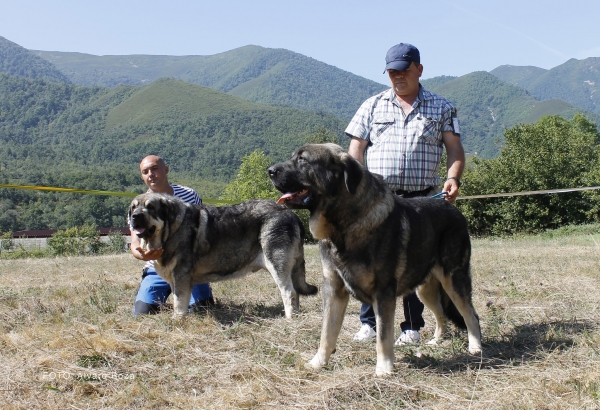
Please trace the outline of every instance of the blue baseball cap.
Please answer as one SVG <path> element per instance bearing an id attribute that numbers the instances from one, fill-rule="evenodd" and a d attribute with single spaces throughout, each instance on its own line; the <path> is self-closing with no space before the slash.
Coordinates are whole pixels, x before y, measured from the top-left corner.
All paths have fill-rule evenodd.
<path id="1" fill-rule="evenodd" d="M 384 73 L 389 69 L 401 71 L 405 71 L 410 65 L 413 62 L 420 65 L 420 54 L 418 49 L 413 45 L 406 43 L 400 43 L 390 48 L 386 55 L 386 65 Z"/>

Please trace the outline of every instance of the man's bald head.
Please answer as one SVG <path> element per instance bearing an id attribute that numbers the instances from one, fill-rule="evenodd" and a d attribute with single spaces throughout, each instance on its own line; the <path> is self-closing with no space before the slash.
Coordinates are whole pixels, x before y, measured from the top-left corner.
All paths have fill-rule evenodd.
<path id="1" fill-rule="evenodd" d="M 165 193 L 172 194 L 172 189 L 168 181 L 167 175 L 169 170 L 169 168 L 161 157 L 154 155 L 148 155 L 140 162 L 140 170 L 142 178 L 150 191 L 157 193 Z"/>
<path id="2" fill-rule="evenodd" d="M 165 167 L 167 166 L 165 161 L 164 161 L 162 157 L 155 155 L 149 155 L 145 157 L 144 157 L 140 163 L 140 169 L 142 169 L 142 165 L 146 163 L 147 164 L 155 164 L 160 166 Z"/>

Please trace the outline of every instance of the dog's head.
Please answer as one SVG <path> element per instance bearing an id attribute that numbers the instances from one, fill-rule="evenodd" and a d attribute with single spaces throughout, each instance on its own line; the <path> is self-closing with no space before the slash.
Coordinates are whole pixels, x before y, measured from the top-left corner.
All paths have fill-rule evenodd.
<path id="1" fill-rule="evenodd" d="M 152 242 L 152 238 L 158 237 L 160 232 L 164 229 L 165 225 L 171 221 L 177 214 L 177 210 L 173 209 L 177 199 L 165 194 L 148 193 L 137 196 L 133 199 L 129 207 L 128 216 L 131 231 L 146 243 Z"/>
<path id="2" fill-rule="evenodd" d="M 315 210 L 324 198 L 333 198 L 346 193 L 354 195 L 362 179 L 364 170 L 361 165 L 338 145 L 329 143 L 327 144 L 309 144 L 299 148 L 294 152 L 290 160 L 269 167 L 267 171 L 275 188 L 284 193 L 277 203 L 285 203 L 288 207 Z"/>

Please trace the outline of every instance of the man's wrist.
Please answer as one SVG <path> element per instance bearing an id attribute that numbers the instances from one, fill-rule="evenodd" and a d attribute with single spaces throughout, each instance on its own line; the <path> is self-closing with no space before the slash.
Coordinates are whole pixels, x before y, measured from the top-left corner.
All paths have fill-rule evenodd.
<path id="1" fill-rule="evenodd" d="M 458 186 L 458 188 L 460 188 L 462 184 L 461 183 L 459 178 L 457 177 L 449 177 L 448 176 L 447 181 L 450 180 L 455 180 Z"/>

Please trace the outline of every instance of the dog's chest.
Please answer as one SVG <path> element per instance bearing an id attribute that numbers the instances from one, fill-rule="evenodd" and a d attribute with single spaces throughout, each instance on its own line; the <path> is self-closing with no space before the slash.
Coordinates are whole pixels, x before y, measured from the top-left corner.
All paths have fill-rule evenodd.
<path id="1" fill-rule="evenodd" d="M 166 264 L 161 264 L 158 260 L 154 263 L 157 274 L 160 276 L 172 286 L 173 284 L 173 270 L 175 266 L 175 261 L 170 261 Z"/>
<path id="2" fill-rule="evenodd" d="M 365 263 L 359 255 L 354 255 L 350 253 L 339 253 L 333 250 L 329 255 L 330 260 L 333 264 L 339 277 L 342 279 L 347 290 L 355 297 L 359 294 L 370 293 L 374 283 L 374 275 L 370 265 Z"/>
<path id="3" fill-rule="evenodd" d="M 317 212 L 310 216 L 309 223 L 309 228 L 312 234 L 315 239 L 325 239 L 330 238 L 333 229 L 331 225 L 325 217 L 323 212 Z"/>

